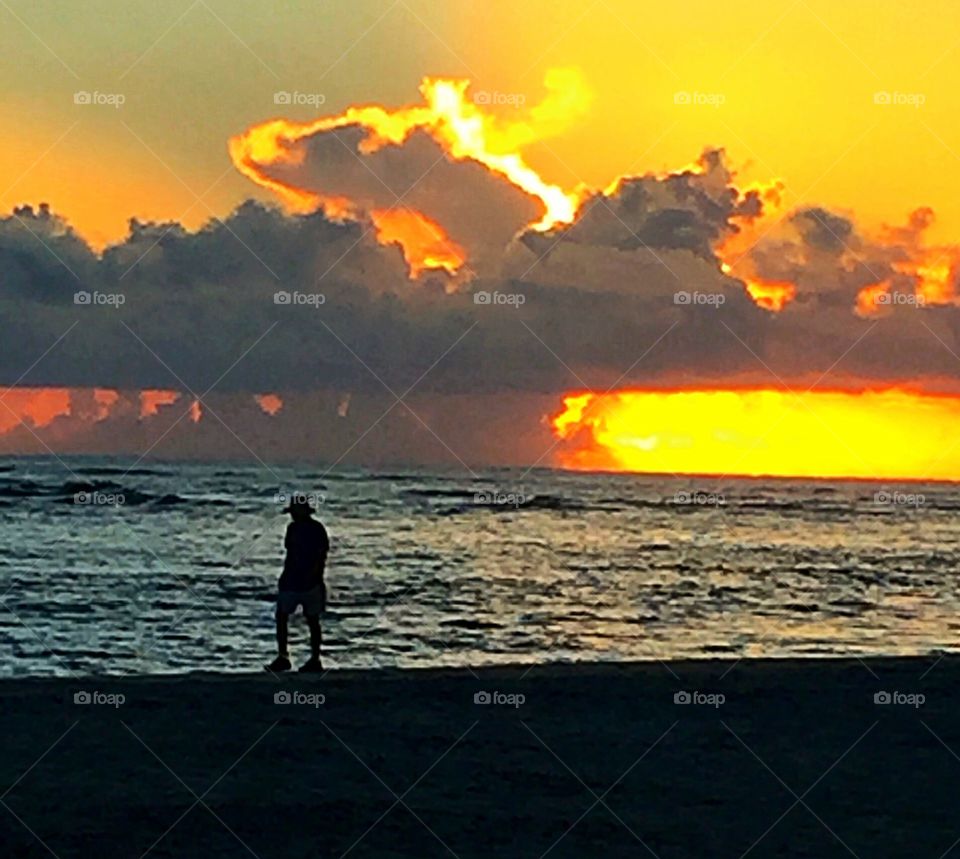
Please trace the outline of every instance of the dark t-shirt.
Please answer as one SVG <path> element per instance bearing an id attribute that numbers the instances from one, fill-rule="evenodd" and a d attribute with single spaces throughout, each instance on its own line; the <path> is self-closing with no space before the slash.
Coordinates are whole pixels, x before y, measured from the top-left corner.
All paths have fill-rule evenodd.
<path id="1" fill-rule="evenodd" d="M 286 591 L 307 591 L 323 584 L 323 573 L 329 546 L 328 535 L 323 525 L 318 521 L 312 519 L 300 522 L 293 522 L 288 525 L 285 538 L 286 555 L 283 570 L 279 582 L 279 589 Z"/>

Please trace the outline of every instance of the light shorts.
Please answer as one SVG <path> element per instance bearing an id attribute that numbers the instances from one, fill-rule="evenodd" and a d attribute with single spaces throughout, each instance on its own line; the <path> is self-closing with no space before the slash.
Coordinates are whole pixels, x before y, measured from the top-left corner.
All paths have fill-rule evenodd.
<path id="1" fill-rule="evenodd" d="M 326 598 L 324 585 L 319 585 L 308 591 L 290 591 L 280 590 L 278 594 L 277 609 L 285 614 L 294 614 L 298 606 L 302 606 L 304 615 L 319 615 L 324 611 Z"/>

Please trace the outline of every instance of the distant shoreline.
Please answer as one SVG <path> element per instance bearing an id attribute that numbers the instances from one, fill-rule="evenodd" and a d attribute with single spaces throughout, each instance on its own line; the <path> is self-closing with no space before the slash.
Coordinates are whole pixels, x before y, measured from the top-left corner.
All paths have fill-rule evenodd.
<path id="1" fill-rule="evenodd" d="M 524 475 L 544 474 L 566 476 L 630 477 L 648 480 L 660 480 L 673 483 L 691 480 L 829 484 L 911 484 L 952 487 L 960 484 L 960 480 L 941 478 L 904 476 L 894 477 L 785 475 L 769 474 L 731 474 L 719 472 L 657 472 L 595 469 L 534 465 L 527 463 L 485 465 L 471 462 L 471 468 L 482 473 L 477 477 L 466 476 L 463 465 L 454 463 L 417 464 L 397 461 L 386 464 L 349 464 L 327 471 L 331 464 L 298 457 L 286 458 L 269 458 L 264 461 L 270 466 L 301 469 L 308 473 L 321 472 L 328 479 L 335 479 L 343 473 L 355 474 L 361 473 L 370 478 L 388 480 L 417 479 L 425 474 L 440 477 L 451 475 L 469 484 L 484 483 L 488 475 L 500 472 L 522 471 Z M 244 459 L 228 456 L 221 458 L 184 456 L 180 458 L 144 456 L 75 451 L 52 454 L 23 451 L 0 453 L 0 460 L 35 460 L 58 462 L 111 462 L 121 467 L 128 462 L 141 468 L 160 467 L 171 468 L 197 466 L 235 467 L 262 470 L 263 464 L 252 458 Z"/>

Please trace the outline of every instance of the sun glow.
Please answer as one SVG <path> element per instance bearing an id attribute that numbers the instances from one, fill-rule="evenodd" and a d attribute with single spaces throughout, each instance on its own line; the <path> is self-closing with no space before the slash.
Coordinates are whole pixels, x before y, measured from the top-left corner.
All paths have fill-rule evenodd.
<path id="1" fill-rule="evenodd" d="M 878 390 L 797 392 L 760 389 L 726 390 L 631 390 L 601 395 L 582 393 L 565 396 L 563 409 L 551 419 L 559 444 L 561 466 L 574 469 L 684 474 L 960 480 L 960 396 L 930 395 L 897 388 Z"/>
<path id="2" fill-rule="evenodd" d="M 391 209 L 375 210 L 370 214 L 376 229 L 378 241 L 382 244 L 395 244 L 399 246 L 407 263 L 411 277 L 415 278 L 428 269 L 443 269 L 452 274 L 459 270 L 466 260 L 466 252 L 448 237 L 440 225 L 418 212 L 404 207 Z"/>

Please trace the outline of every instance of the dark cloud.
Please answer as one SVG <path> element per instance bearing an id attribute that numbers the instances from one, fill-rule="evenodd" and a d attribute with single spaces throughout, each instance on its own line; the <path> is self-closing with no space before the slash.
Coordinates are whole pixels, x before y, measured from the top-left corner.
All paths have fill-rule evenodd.
<path id="1" fill-rule="evenodd" d="M 496 271 L 504 246 L 526 225 L 542 217 L 542 203 L 472 159 L 453 160 L 436 141 L 424 131 L 415 131 L 400 145 L 388 143 L 370 151 L 364 145 L 370 132 L 357 124 L 332 130 L 322 131 L 298 141 L 296 148 L 299 155 L 292 163 L 281 163 L 261 168 L 267 177 L 326 197 L 347 198 L 360 216 L 392 207 L 404 207 L 423 214 L 442 227 L 450 240 L 467 251 L 471 269 L 488 274 Z"/>
<path id="2" fill-rule="evenodd" d="M 727 232 L 736 229 L 731 218 L 759 214 L 759 204 L 756 193 L 742 199 L 730 183 L 732 176 L 725 166 L 721 150 L 707 150 L 700 159 L 701 173 L 688 171 L 663 177 L 649 175 L 622 179 L 611 194 L 594 193 L 586 198 L 575 222 L 543 237 L 544 242 L 561 241 L 626 250 L 642 247 L 669 250 L 686 250 L 714 263 L 713 245 Z"/>
<path id="3" fill-rule="evenodd" d="M 261 456 L 323 451 L 330 459 L 340 455 L 389 408 L 389 412 L 348 457 L 391 460 L 412 449 L 422 459 L 449 461 L 452 453 L 424 427 L 426 422 L 468 462 L 504 462 L 537 449 L 550 435 L 541 418 L 568 391 L 587 387 L 813 383 L 825 372 L 831 385 L 927 379 L 932 387 L 954 387 L 960 364 L 960 314 L 954 305 L 893 306 L 874 316 L 857 313 L 857 294 L 880 280 L 909 294 L 917 280 L 902 265 L 917 249 L 932 216 L 922 210 L 879 242 L 865 239 L 851 217 L 814 207 L 794 212 L 748 250 L 744 267 L 759 277 L 796 283 L 798 297 L 778 314 L 759 308 L 749 297 L 741 280 L 724 274 L 713 248 L 763 213 L 760 194 L 738 192 L 719 152 L 707 152 L 700 172 L 626 178 L 609 195 L 587 198 L 575 223 L 544 234 L 527 231 L 512 241 L 518 224 L 530 221 L 529 201 L 475 164 L 447 164 L 436 185 L 411 201 L 447 224 L 451 236 L 473 233 L 493 264 L 468 283 L 434 272 L 411 282 L 399 248 L 379 245 L 369 220 L 334 222 L 323 215 L 289 216 L 253 202 L 193 233 L 174 223 L 131 223 L 128 238 L 98 256 L 50 209 L 22 208 L 0 222 L 0 382 L 123 390 L 170 388 L 186 392 L 181 402 L 146 422 L 125 394 L 106 423 L 97 420 L 96 403 L 77 395 L 72 415 L 57 419 L 43 431 L 62 444 L 141 449 L 167 428 L 170 443 L 202 453 L 235 449 L 214 415 L 169 429 L 195 393 L 211 393 L 212 410 L 265 448 Z M 410 143 L 409 164 L 391 164 L 402 153 L 381 151 L 380 178 L 411 176 L 433 156 L 426 138 Z M 303 168 L 325 178 L 356 159 L 339 142 L 326 139 Z M 343 187 L 379 207 L 377 185 L 352 167 Z M 262 413 L 250 394 L 280 392 L 286 406 L 275 418 Z M 123 304 L 74 304 L 78 291 L 123 298 Z M 394 399 L 413 385 L 423 422 Z M 35 442 L 23 427 L 4 438 L 27 449 Z M 274 303 L 277 292 L 307 296 L 304 303 Z"/>
<path id="4" fill-rule="evenodd" d="M 820 207 L 812 207 L 799 210 L 789 218 L 796 225 L 805 242 L 812 247 L 825 252 L 840 255 L 847 249 L 854 232 L 853 223 L 846 218 L 832 213 Z"/>

